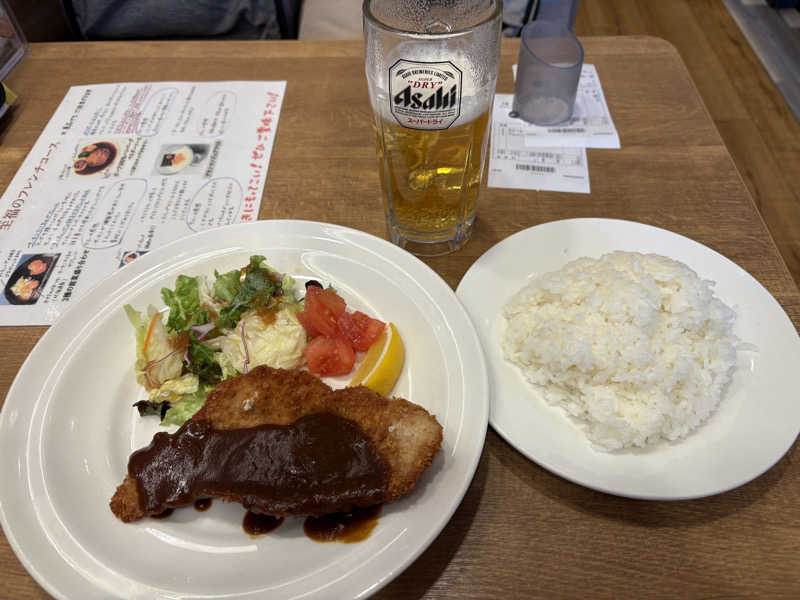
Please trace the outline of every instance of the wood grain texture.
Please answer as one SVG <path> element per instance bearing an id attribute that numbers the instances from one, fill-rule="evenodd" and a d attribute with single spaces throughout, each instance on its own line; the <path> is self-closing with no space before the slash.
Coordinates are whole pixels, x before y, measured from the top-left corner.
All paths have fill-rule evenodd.
<path id="1" fill-rule="evenodd" d="M 584 0 L 580 5 L 575 28 L 576 34 L 584 36 L 611 35 L 652 35 L 668 40 L 679 51 L 710 113 L 796 282 L 800 283 L 800 185 L 798 178 L 800 159 L 800 124 L 724 5 L 720 0 Z"/>
<path id="2" fill-rule="evenodd" d="M 799 596 L 800 473 L 797 445 L 765 475 L 729 493 L 697 501 L 651 502 L 629 500 L 591 491 L 554 476 L 521 456 L 490 430 L 476 476 L 451 522 L 415 563 L 375 596 L 382 599 L 407 598 L 795 598 Z M 707 245 L 740 264 L 774 294 L 796 325 L 800 325 L 800 295 L 676 47 L 655 37 L 585 37 L 586 60 L 597 66 L 622 142 L 622 150 L 589 150 L 592 195 L 493 189 L 482 191 L 474 237 L 460 253 L 425 261 L 454 288 L 476 258 L 498 241 L 523 228 L 556 219 L 592 216 L 630 219 L 670 229 Z M 5 187 L 70 84 L 129 80 L 210 79 L 287 79 L 288 86 L 260 214 L 261 218 L 326 220 L 385 236 L 361 43 L 272 43 L 140 43 L 37 45 L 9 82 L 23 100 L 0 130 L 0 186 Z M 0 390 L 4 397 L 19 366 L 44 328 L 0 328 Z M 6 576 L 2 597 L 39 599 L 47 596 L 23 570 L 4 538 L 0 542 L 0 567 Z M 511 64 L 516 60 L 518 44 L 504 41 L 499 91 L 512 91 Z M 651 4 L 618 1 L 615 10 L 638 6 L 625 17 L 635 24 L 653 19 Z M 739 129 L 742 106 L 728 112 L 732 140 L 753 134 Z M 72 70 L 78 56 L 92 67 Z M 619 25 L 611 18 L 608 33 Z"/>

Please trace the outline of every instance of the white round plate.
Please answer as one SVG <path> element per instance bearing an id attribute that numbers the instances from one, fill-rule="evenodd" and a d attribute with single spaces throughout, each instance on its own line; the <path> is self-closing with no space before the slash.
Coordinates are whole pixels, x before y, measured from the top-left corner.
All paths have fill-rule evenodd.
<path id="1" fill-rule="evenodd" d="M 60 598 L 102 599 L 115 598 L 361 598 L 375 592 L 403 570 L 430 544 L 450 518 L 470 483 L 482 451 L 488 419 L 488 378 L 479 340 L 469 318 L 449 286 L 425 264 L 399 248 L 366 233 L 334 225 L 297 221 L 261 221 L 202 232 L 144 255 L 101 283 L 70 309 L 46 333 L 21 368 L 0 412 L 0 517 L 6 536 L 25 567 L 48 592 Z M 395 323 L 406 344 L 406 363 L 394 393 L 422 405 L 435 415 L 444 428 L 443 448 L 412 492 L 402 500 L 386 505 L 369 539 L 353 544 L 313 542 L 303 534 L 302 519 L 288 519 L 275 531 L 254 539 L 242 531 L 243 507 L 216 500 L 206 513 L 184 507 L 165 520 L 146 519 L 126 525 L 114 517 L 107 503 L 125 475 L 130 452 L 147 444 L 158 427 L 156 419 L 139 417 L 132 405 L 141 392 L 133 377 L 135 336 L 122 308 L 127 302 L 142 310 L 150 303 L 161 307 L 160 288 L 173 285 L 178 274 L 197 275 L 229 270 L 246 264 L 251 254 L 263 254 L 272 267 L 302 279 L 313 278 L 334 285 L 352 308 Z"/>
<path id="2" fill-rule="evenodd" d="M 573 219 L 547 223 L 524 230 L 495 245 L 472 265 L 456 291 L 474 321 L 486 355 L 492 396 L 489 424 L 523 455 L 566 479 L 597 490 L 626 497 L 660 500 L 697 498 L 723 492 L 743 484 L 765 472 L 791 447 L 800 429 L 800 404 L 797 400 L 797 378 L 791 365 L 800 365 L 800 340 L 792 323 L 775 299 L 751 276 L 725 257 L 690 239 L 662 229 L 627 221 L 600 219 Z M 583 256 L 596 258 L 615 250 L 662 254 L 687 264 L 704 279 L 714 280 L 716 295 L 738 313 L 734 331 L 743 342 L 753 344 L 758 350 L 740 351 L 733 380 L 713 416 L 681 442 L 657 444 L 646 449 L 607 452 L 595 449 L 575 422 L 560 408 L 549 405 L 526 381 L 518 368 L 504 359 L 499 337 L 505 323 L 500 311 L 509 298 L 536 276 L 561 268 L 565 263 Z"/>

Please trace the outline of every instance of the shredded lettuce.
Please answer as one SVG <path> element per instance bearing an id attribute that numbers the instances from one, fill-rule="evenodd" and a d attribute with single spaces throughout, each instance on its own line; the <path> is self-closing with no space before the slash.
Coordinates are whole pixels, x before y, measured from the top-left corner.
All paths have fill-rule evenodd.
<path id="1" fill-rule="evenodd" d="M 143 368 L 143 377 L 148 387 L 157 387 L 170 380 L 180 376 L 182 372 L 183 361 L 181 352 L 173 348 L 168 332 L 160 316 L 154 322 L 149 341 L 144 349 L 144 356 L 145 364 Z"/>
<path id="2" fill-rule="evenodd" d="M 191 343 L 187 351 L 188 359 L 186 366 L 189 371 L 197 375 L 202 383 L 214 385 L 222 380 L 222 370 L 220 365 L 215 359 L 213 350 L 201 344 L 198 340 L 197 336 L 192 332 L 190 336 Z"/>
<path id="3" fill-rule="evenodd" d="M 199 292 L 199 300 L 201 308 L 205 309 L 209 311 L 209 323 L 211 318 L 211 312 L 216 313 L 221 309 L 223 305 L 213 297 L 213 291 L 212 286 L 209 285 L 208 278 L 203 275 L 197 276 Z"/>
<path id="4" fill-rule="evenodd" d="M 201 308 L 199 282 L 197 277 L 190 277 L 180 274 L 176 280 L 175 289 L 163 288 L 161 294 L 165 304 L 170 308 L 167 328 L 171 331 L 178 332 L 187 330 L 193 325 L 206 324 L 210 319 L 207 311 Z"/>
<path id="5" fill-rule="evenodd" d="M 195 414 L 202 407 L 205 402 L 206 396 L 213 386 L 207 385 L 202 385 L 195 392 L 183 395 L 176 401 L 171 401 L 170 406 L 161 422 L 161 425 L 181 425 Z"/>
<path id="6" fill-rule="evenodd" d="M 294 300 L 294 289 L 296 282 L 294 278 L 287 274 L 282 277 L 281 286 L 283 295 L 289 299 Z"/>
<path id="7" fill-rule="evenodd" d="M 173 288 L 162 288 L 161 295 L 168 309 L 168 316 L 160 314 L 152 305 L 143 313 L 126 304 L 124 310 L 136 333 L 136 380 L 148 390 L 150 398 L 135 403 L 141 414 L 160 414 L 162 425 L 181 425 L 203 406 L 207 393 L 218 383 L 243 371 L 246 353 L 251 355 L 250 365 L 267 364 L 288 368 L 302 364 L 302 350 L 307 337 L 295 315 L 298 309 L 293 293 L 294 279 L 271 269 L 262 255 L 252 255 L 246 267 L 221 274 L 215 271 L 213 283 L 203 276 L 191 277 L 179 274 Z M 275 321 L 263 317 L 262 306 L 278 312 Z"/>
<path id="8" fill-rule="evenodd" d="M 180 353 L 174 351 L 170 343 L 169 335 L 160 316 L 155 320 L 146 349 L 144 346 L 151 321 L 159 312 L 152 306 L 148 306 L 147 311 L 144 315 L 126 304 L 125 312 L 135 329 L 136 343 L 136 353 L 135 370 L 138 383 L 150 389 L 158 388 L 163 383 L 180 375 L 182 371 L 182 358 Z"/>
<path id="9" fill-rule="evenodd" d="M 232 297 L 220 312 L 216 322 L 218 328 L 232 329 L 246 310 L 258 306 L 265 306 L 271 297 L 281 289 L 281 284 L 272 280 L 263 256 L 254 255 L 250 257 L 250 263 L 245 269 L 245 278 L 237 282 L 233 282 L 232 271 L 216 278 L 215 285 L 215 293 L 221 279 L 220 290 L 227 294 L 233 293 Z M 234 286 L 238 283 L 238 289 Z"/>
<path id="10" fill-rule="evenodd" d="M 293 302 L 283 302 L 280 306 L 282 311 L 286 316 L 290 320 L 294 323 L 300 324 L 297 318 L 297 313 L 303 310 L 304 306 L 304 302 L 291 301 Z"/>
<path id="11" fill-rule="evenodd" d="M 150 390 L 149 395 L 150 402 L 156 403 L 166 401 L 173 403 L 179 401 L 183 395 L 194 394 L 200 387 L 199 379 L 196 375 L 189 373 L 180 376 L 167 381 L 157 388 Z"/>
<path id="12" fill-rule="evenodd" d="M 215 271 L 215 280 L 213 288 L 215 296 L 226 302 L 231 302 L 236 294 L 241 284 L 241 271 L 237 269 L 223 274 L 220 274 Z"/>
<path id="13" fill-rule="evenodd" d="M 217 362 L 221 369 L 221 379 L 223 380 L 240 374 L 229 357 L 224 352 L 214 352 L 214 360 Z"/>
<path id="14" fill-rule="evenodd" d="M 129 320 L 135 329 L 136 351 L 137 362 L 144 360 L 143 348 L 144 340 L 146 335 L 147 323 L 140 312 L 136 311 L 130 304 L 125 304 L 124 309 Z M 137 363 L 137 368 L 140 371 L 143 367 L 143 363 L 140 367 Z"/>
<path id="15" fill-rule="evenodd" d="M 305 330 L 289 310 L 283 308 L 277 312 L 274 322 L 267 323 L 254 311 L 245 313 L 234 330 L 203 343 L 208 347 L 221 352 L 228 360 L 232 368 L 239 372 L 244 372 L 244 365 L 248 357 L 248 370 L 263 364 L 276 368 L 295 368 L 301 366 L 303 361 L 303 350 L 307 339 Z M 243 337 L 247 346 L 246 351 Z"/>
<path id="16" fill-rule="evenodd" d="M 213 386 L 200 384 L 197 374 L 188 373 L 176 378 L 169 380 L 156 389 L 150 391 L 149 398 L 149 403 L 153 405 L 162 405 L 166 402 L 170 408 L 162 415 L 162 425 L 180 425 L 202 407 L 207 393 Z"/>

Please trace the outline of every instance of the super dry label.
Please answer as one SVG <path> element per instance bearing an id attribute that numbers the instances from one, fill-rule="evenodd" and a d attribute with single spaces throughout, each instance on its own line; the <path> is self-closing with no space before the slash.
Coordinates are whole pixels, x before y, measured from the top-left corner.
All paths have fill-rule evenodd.
<path id="1" fill-rule="evenodd" d="M 451 62 L 422 62 L 402 59 L 393 64 L 389 71 L 390 110 L 400 125 L 408 128 L 431 130 L 448 128 L 460 116 L 462 81 L 462 71 Z"/>

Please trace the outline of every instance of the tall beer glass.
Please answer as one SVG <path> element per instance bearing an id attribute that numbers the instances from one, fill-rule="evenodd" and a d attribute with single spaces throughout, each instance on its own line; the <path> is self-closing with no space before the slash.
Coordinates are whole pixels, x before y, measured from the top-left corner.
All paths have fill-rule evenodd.
<path id="1" fill-rule="evenodd" d="M 365 0 L 363 5 L 367 79 L 374 116 L 379 168 L 387 226 L 392 241 L 418 255 L 433 256 L 457 250 L 470 238 L 486 156 L 491 107 L 497 81 L 502 13 L 502 0 Z"/>

